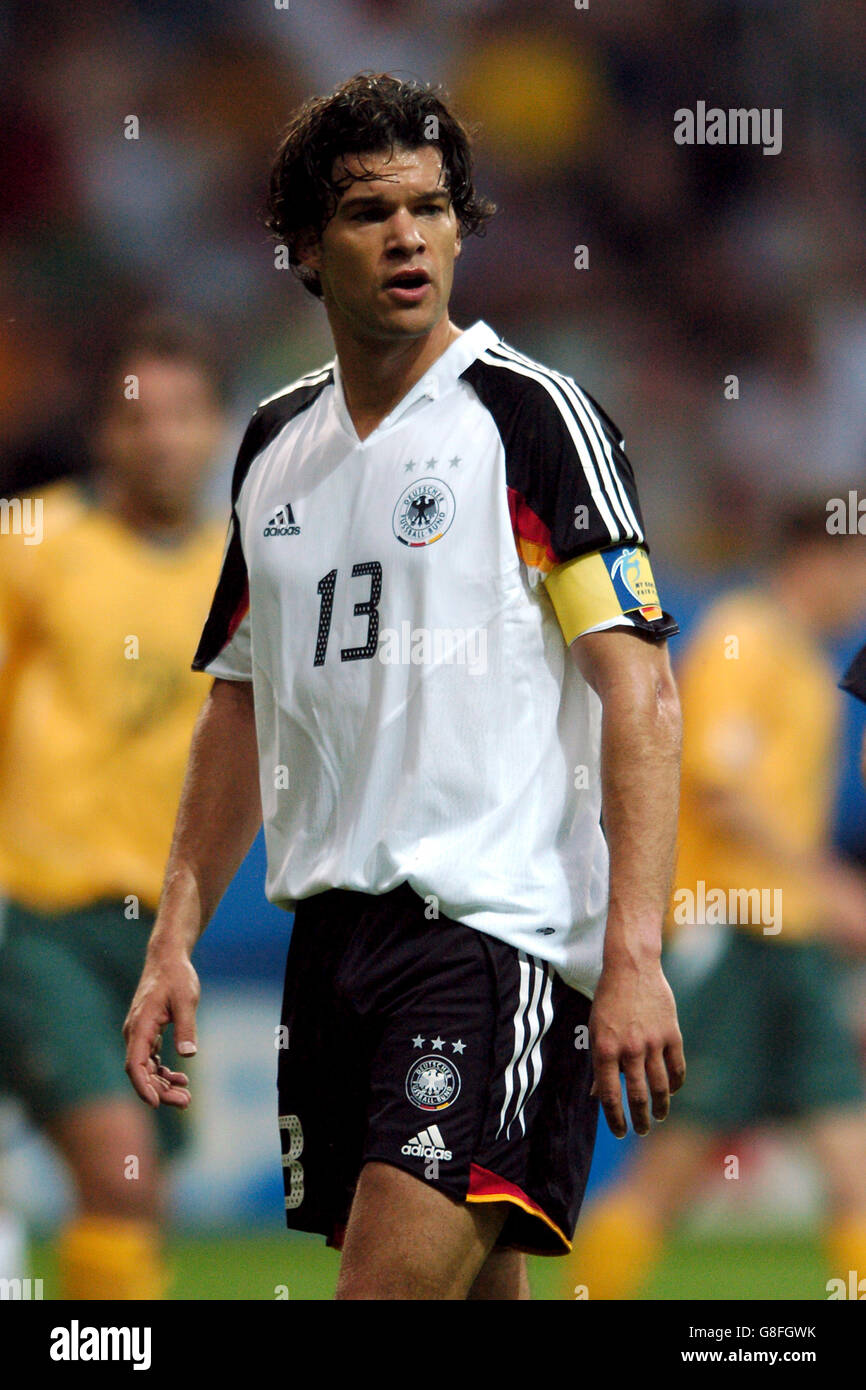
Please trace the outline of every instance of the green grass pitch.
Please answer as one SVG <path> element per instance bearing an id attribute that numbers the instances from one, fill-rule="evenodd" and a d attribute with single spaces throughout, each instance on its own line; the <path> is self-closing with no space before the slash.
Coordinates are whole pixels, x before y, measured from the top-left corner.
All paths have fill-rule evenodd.
<path id="1" fill-rule="evenodd" d="M 180 1300 L 271 1300 L 284 1288 L 291 1300 L 318 1301 L 332 1298 L 340 1257 L 319 1239 L 285 1234 L 241 1234 L 234 1232 L 209 1236 L 175 1236 L 168 1245 L 173 1281 L 169 1297 Z M 641 1299 L 804 1300 L 826 1299 L 826 1268 L 816 1238 L 796 1235 L 733 1240 L 682 1238 L 672 1240 L 653 1274 L 640 1291 Z M 561 1262 L 556 1259 L 531 1259 L 529 1272 L 534 1300 L 560 1299 Z M 39 1241 L 32 1246 L 31 1271 L 43 1277 L 45 1298 L 56 1297 L 56 1273 L 51 1242 Z"/>

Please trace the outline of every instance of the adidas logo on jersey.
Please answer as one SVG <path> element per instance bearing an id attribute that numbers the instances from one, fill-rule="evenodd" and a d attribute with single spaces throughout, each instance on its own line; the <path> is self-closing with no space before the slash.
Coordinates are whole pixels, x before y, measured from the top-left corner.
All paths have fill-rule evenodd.
<path id="1" fill-rule="evenodd" d="M 444 1138 L 438 1126 L 432 1125 L 427 1129 L 423 1130 L 411 1140 L 403 1145 L 401 1151 L 404 1155 L 419 1157 L 441 1161 L 450 1161 L 453 1156 L 451 1151 L 444 1147 L 445 1143 Z"/>
<path id="2" fill-rule="evenodd" d="M 300 526 L 296 525 L 291 504 L 287 503 L 278 508 L 272 519 L 268 522 L 263 531 L 265 537 L 296 535 L 300 533 Z"/>

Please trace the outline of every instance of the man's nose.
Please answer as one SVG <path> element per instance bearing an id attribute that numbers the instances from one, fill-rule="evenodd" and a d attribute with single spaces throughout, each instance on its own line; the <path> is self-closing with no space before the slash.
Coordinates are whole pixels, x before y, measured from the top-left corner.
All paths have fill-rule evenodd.
<path id="1" fill-rule="evenodd" d="M 397 213 L 390 219 L 388 231 L 387 249 L 413 252 L 423 247 L 424 241 L 418 222 L 409 211 L 404 209 Z"/>

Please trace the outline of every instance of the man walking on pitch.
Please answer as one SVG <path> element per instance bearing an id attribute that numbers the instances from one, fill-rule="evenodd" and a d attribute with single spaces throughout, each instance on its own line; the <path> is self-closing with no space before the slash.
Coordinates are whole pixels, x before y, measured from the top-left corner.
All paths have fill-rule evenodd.
<path id="1" fill-rule="evenodd" d="M 158 1034 L 171 1019 L 180 1054 L 193 1053 L 198 985 L 190 954 L 264 818 L 270 899 L 296 912 L 287 966 L 278 1085 L 287 1223 L 343 1247 L 337 1298 L 527 1298 L 524 1250 L 556 1255 L 569 1250 L 591 1159 L 599 1100 L 615 1133 L 625 1134 L 620 1071 L 637 1132 L 665 1114 L 685 1072 L 675 1006 L 660 966 L 660 928 L 673 863 L 680 717 L 664 639 L 677 627 L 658 605 L 633 478 L 618 429 L 578 385 L 509 347 L 482 321 L 462 332 L 447 313 L 460 236 L 480 230 L 495 209 L 475 193 L 467 134 L 433 90 L 385 76 L 359 76 L 295 113 L 272 170 L 269 227 L 329 316 L 337 358 L 260 405 L 239 448 L 224 566 L 194 665 L 216 678 L 195 735 L 158 919 L 126 1026 L 129 1078 L 148 1103 L 189 1104 L 186 1078 L 159 1063 Z"/>

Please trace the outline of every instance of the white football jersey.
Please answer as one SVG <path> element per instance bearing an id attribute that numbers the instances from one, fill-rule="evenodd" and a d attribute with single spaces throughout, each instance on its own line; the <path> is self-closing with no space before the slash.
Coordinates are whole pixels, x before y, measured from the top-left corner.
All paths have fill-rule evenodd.
<path id="1" fill-rule="evenodd" d="M 347 411 L 338 361 L 308 375 L 260 405 L 243 439 L 234 475 L 231 519 L 222 573 L 193 666 L 219 678 L 253 681 L 267 863 L 266 896 L 283 907 L 334 886 L 379 895 L 406 881 L 436 911 L 551 962 L 568 983 L 591 997 L 600 971 L 608 891 L 608 856 L 600 819 L 600 700 L 584 680 L 567 645 L 583 632 L 627 625 L 660 639 L 677 630 L 655 595 L 632 472 L 615 425 L 577 384 L 512 350 L 482 321 L 459 336 L 367 439 L 360 441 Z"/>

